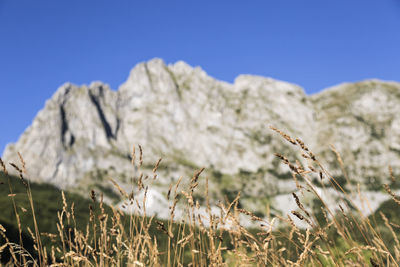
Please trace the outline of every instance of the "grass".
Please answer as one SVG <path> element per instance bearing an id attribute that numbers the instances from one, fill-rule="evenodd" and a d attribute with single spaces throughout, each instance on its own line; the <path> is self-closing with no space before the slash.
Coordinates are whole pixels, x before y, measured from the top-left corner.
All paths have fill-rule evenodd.
<path id="1" fill-rule="evenodd" d="M 0 161 L 3 173 L 0 177 L 0 209 L 0 252 L 2 264 L 10 266 L 219 266 L 397 266 L 400 261 L 400 247 L 398 232 L 400 225 L 400 199 L 392 191 L 388 184 L 382 187 L 391 198 L 372 215 L 366 216 L 366 212 L 354 203 L 351 188 L 346 190 L 342 187 L 349 179 L 345 173 L 340 177 L 340 181 L 336 180 L 300 139 L 295 139 L 283 132 L 272 127 L 275 132 L 298 149 L 305 162 L 290 162 L 285 155 L 275 154 L 287 166 L 298 189 L 292 195 L 298 209 L 287 211 L 287 216 L 266 214 L 262 219 L 261 214 L 242 209 L 240 203 L 240 191 L 218 203 L 219 212 L 215 213 L 212 208 L 207 179 L 202 177 L 203 169 L 197 170 L 187 182 L 182 178 L 170 186 L 168 193 L 170 219 L 164 220 L 146 216 L 146 197 L 140 202 L 134 197 L 137 193 L 148 191 L 151 180 L 155 179 L 159 161 L 155 166 L 152 174 L 146 175 L 140 171 L 143 160 L 140 146 L 138 156 L 132 151 L 132 165 L 136 171 L 132 180 L 133 192 L 127 192 L 111 181 L 125 203 L 121 208 L 105 205 L 101 193 L 91 192 L 90 199 L 84 199 L 77 195 L 64 193 L 49 185 L 30 184 L 26 178 L 25 163 L 20 155 L 20 162 L 9 165 L 20 174 L 17 178 L 8 175 L 8 165 Z M 335 208 L 327 203 L 324 193 L 325 187 L 339 191 L 340 199 Z M 305 196 L 310 194 L 314 196 L 313 206 L 305 204 Z M 123 213 L 124 207 L 130 205 L 135 208 L 136 214 Z M 243 217 L 254 224 L 252 230 L 243 226 Z M 339 164 L 344 165 L 339 153 L 335 151 Z M 177 207 L 183 210 L 183 216 L 177 217 Z M 196 193 L 200 183 L 205 190 Z M 316 178 L 323 182 L 315 184 Z M 199 200 L 205 204 L 200 208 Z"/>

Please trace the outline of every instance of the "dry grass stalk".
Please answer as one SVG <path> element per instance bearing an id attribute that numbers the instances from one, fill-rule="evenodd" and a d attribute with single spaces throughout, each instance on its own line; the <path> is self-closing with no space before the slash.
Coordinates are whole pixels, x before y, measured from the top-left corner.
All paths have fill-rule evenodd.
<path id="1" fill-rule="evenodd" d="M 213 214 L 210 201 L 208 179 L 205 179 L 205 209 L 202 208 L 197 197 L 194 193 L 204 182 L 199 178 L 205 168 L 195 171 L 188 185 L 180 187 L 182 177 L 174 184 L 168 187 L 167 199 L 172 201 L 169 205 L 170 218 L 166 221 L 156 220 L 150 217 L 125 214 L 117 208 L 112 208 L 112 213 L 107 213 L 102 195 L 92 190 L 89 195 L 92 200 L 89 208 L 90 222 L 81 230 L 76 228 L 74 205 L 68 205 L 65 194 L 62 193 L 63 204 L 62 209 L 58 214 L 57 233 L 39 233 L 37 229 L 28 230 L 35 242 L 35 250 L 40 253 L 39 260 L 32 258 L 22 250 L 23 244 L 15 245 L 7 240 L 5 245 L 0 245 L 0 250 L 10 250 L 12 256 L 11 261 L 16 264 L 30 261 L 41 266 L 46 262 L 51 266 L 226 266 L 325 266 L 364 266 L 368 265 L 379 266 L 386 264 L 396 266 L 399 259 L 399 241 L 392 227 L 400 228 L 383 214 L 381 215 L 385 225 L 393 236 L 395 246 L 393 255 L 367 217 L 360 216 L 356 220 L 348 207 L 339 206 L 343 216 L 339 218 L 328 207 L 309 176 L 333 179 L 318 161 L 308 147 L 299 139 L 294 139 L 280 130 L 271 127 L 286 140 L 301 149 L 302 157 L 308 161 L 310 171 L 306 171 L 298 160 L 294 166 L 284 155 L 276 154 L 290 169 L 299 192 L 291 194 L 302 213 L 292 210 L 292 214 L 309 225 L 305 231 L 297 226 L 289 215 L 287 219 L 276 215 L 267 221 L 252 212 L 240 207 L 240 191 L 233 201 L 219 202 L 220 214 Z M 149 180 L 145 180 L 148 176 L 141 173 L 135 179 L 139 191 L 144 190 L 144 201 L 140 203 L 133 196 L 133 190 L 129 195 L 111 178 L 111 182 L 125 200 L 125 205 L 135 204 L 142 214 L 146 214 L 146 204 Z M 307 191 L 315 196 L 321 203 L 321 221 L 317 220 L 315 214 L 307 209 L 300 199 Z M 261 222 L 261 226 L 255 233 L 242 226 L 239 219 L 239 214 L 244 214 L 257 223 Z M 49 250 L 40 246 L 40 239 L 45 236 L 57 241 Z M 180 221 L 175 220 L 175 214 L 178 207 L 183 208 L 184 215 Z M 139 168 L 143 163 L 143 150 L 139 145 Z M 365 240 L 356 240 L 352 234 L 358 230 Z M 283 230 L 273 227 L 275 220 L 287 227 Z M 20 173 L 24 173 L 25 163 L 20 167 L 11 165 Z M 400 201 L 387 185 L 386 190 L 395 200 Z M 135 167 L 135 145 L 133 147 L 131 164 Z M 155 165 L 152 171 L 155 176 L 161 159 Z M 5 229 L 0 224 L 0 236 L 5 236 Z M 339 241 L 344 244 L 345 250 L 339 250 Z M 18 227 L 23 228 L 16 212 Z M 153 226 L 159 230 L 155 234 L 151 233 Z M 349 197 L 343 194 L 347 201 L 352 203 Z M 205 215 L 200 213 L 201 208 L 206 211 Z M 5 171 L 4 163 L 0 160 L 0 164 Z M 14 195 L 10 186 L 10 195 Z"/>
<path id="2" fill-rule="evenodd" d="M 385 190 L 392 198 L 399 206 L 400 204 L 400 198 L 393 193 L 390 188 L 389 185 L 385 184 L 384 183 L 384 188 Z"/>
<path id="3" fill-rule="evenodd" d="M 19 153 L 21 152 L 17 152 L 18 156 L 22 166 L 22 172 L 25 174 L 27 174 L 26 168 L 26 164 L 21 154 Z"/>
<path id="4" fill-rule="evenodd" d="M 136 156 L 135 149 L 135 145 L 132 146 L 131 158 L 131 162 L 132 166 L 135 166 Z"/>
<path id="5" fill-rule="evenodd" d="M 1 158 L 0 156 L 0 164 L 5 175 L 7 176 L 8 174 L 8 172 L 5 164 Z"/>
<path id="6" fill-rule="evenodd" d="M 160 163 L 161 163 L 162 159 L 161 157 L 156 163 L 152 171 L 154 174 L 156 172 L 158 168 Z"/>
<path id="7" fill-rule="evenodd" d="M 310 217 L 310 216 L 309 212 L 305 209 L 303 205 L 300 201 L 297 195 L 293 192 L 292 194 L 295 200 L 298 207 L 309 217 Z"/>
<path id="8" fill-rule="evenodd" d="M 110 178 L 111 183 L 113 184 L 116 189 L 118 189 L 118 190 L 122 196 L 123 196 L 129 199 L 129 196 L 126 191 L 119 186 L 119 185 L 114 179 Z"/>
<path id="9" fill-rule="evenodd" d="M 280 134 L 283 138 L 292 144 L 295 145 L 297 144 L 296 141 L 287 134 L 280 130 L 272 126 L 270 126 L 270 130 L 271 129 L 276 132 Z"/>
<path id="10" fill-rule="evenodd" d="M 392 182 L 395 182 L 396 180 L 394 176 L 392 167 L 389 165 L 388 167 L 389 175 L 391 179 Z"/>
<path id="11" fill-rule="evenodd" d="M 141 145 L 138 145 L 139 149 L 139 167 L 142 166 L 143 162 L 143 151 Z"/>

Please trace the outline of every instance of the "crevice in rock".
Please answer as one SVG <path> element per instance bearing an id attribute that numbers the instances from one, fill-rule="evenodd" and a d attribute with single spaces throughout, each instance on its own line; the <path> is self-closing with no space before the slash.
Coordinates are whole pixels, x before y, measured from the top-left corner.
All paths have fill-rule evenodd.
<path id="1" fill-rule="evenodd" d="M 64 148 L 65 149 L 69 147 L 72 147 L 75 142 L 75 136 L 69 131 L 69 127 L 64 106 L 64 104 L 62 104 L 60 105 L 61 133 L 61 141 Z M 67 136 L 69 133 L 70 137 L 68 139 Z"/>
<path id="2" fill-rule="evenodd" d="M 116 127 L 114 133 L 114 138 L 115 140 L 118 134 L 118 132 L 120 128 L 121 121 L 119 117 L 117 117 L 116 120 Z"/>
<path id="3" fill-rule="evenodd" d="M 43 145 L 41 150 L 39 154 L 41 158 L 42 157 L 43 157 L 46 150 L 48 148 L 49 138 L 45 138 L 44 143 L 44 145 Z"/>
<path id="4" fill-rule="evenodd" d="M 62 104 L 60 107 L 61 126 L 61 134 L 62 144 L 65 145 L 65 135 L 68 130 L 68 124 L 66 120 L 66 116 L 64 107 Z"/>
<path id="5" fill-rule="evenodd" d="M 101 122 L 103 126 L 107 139 L 113 139 L 115 140 L 116 138 L 113 132 L 109 123 L 106 118 L 104 113 L 100 105 L 100 103 L 96 96 L 92 94 L 92 93 L 89 89 L 88 93 L 91 101 L 94 105 L 95 106 Z M 100 95 L 102 89 L 100 87 Z"/>
<path id="6" fill-rule="evenodd" d="M 61 138 L 62 146 L 66 149 L 72 146 L 75 142 L 75 138 L 73 134 L 69 131 L 69 127 L 67 117 L 66 118 L 65 104 L 67 96 L 70 92 L 71 88 L 69 86 L 65 91 L 62 99 L 62 103 L 60 105 L 60 109 L 61 129 Z M 68 139 L 68 134 L 70 135 Z"/>
<path id="7" fill-rule="evenodd" d="M 165 67 L 165 69 L 169 74 L 171 78 L 174 83 L 175 89 L 179 98 L 179 100 L 182 100 L 182 93 L 180 88 L 174 75 L 171 70 L 167 67 Z"/>
<path id="8" fill-rule="evenodd" d="M 52 178 L 55 178 L 57 176 L 59 169 L 60 164 L 61 166 L 62 160 L 60 157 L 57 162 L 55 167 L 55 171 L 53 173 Z"/>
<path id="9" fill-rule="evenodd" d="M 74 145 L 75 141 L 75 136 L 71 134 L 71 137 L 69 141 L 69 147 L 72 147 Z"/>
<path id="10" fill-rule="evenodd" d="M 150 71 L 149 71 L 147 63 L 144 63 L 144 67 L 146 72 L 146 74 L 148 78 L 151 91 L 155 92 L 155 89 L 153 85 L 153 80 L 152 82 Z"/>
<path id="11" fill-rule="evenodd" d="M 68 123 L 66 118 L 66 114 L 65 109 L 63 104 L 61 105 L 60 105 L 61 129 L 61 141 L 64 148 L 66 148 L 66 135 L 68 131 L 69 128 Z"/>

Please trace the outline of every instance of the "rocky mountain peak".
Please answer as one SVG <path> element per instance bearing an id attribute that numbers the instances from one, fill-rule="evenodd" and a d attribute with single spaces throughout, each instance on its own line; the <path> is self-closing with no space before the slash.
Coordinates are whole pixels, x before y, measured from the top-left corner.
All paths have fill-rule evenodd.
<path id="1" fill-rule="evenodd" d="M 261 212 L 265 204 L 287 195 L 297 189 L 291 179 L 290 170 L 274 156 L 275 151 L 287 155 L 292 162 L 305 160 L 295 152 L 293 146 L 284 141 L 268 128 L 271 125 L 302 139 L 331 169 L 334 174 L 341 178 L 342 171 L 328 145 L 333 143 L 346 161 L 346 173 L 354 184 L 360 183 L 368 189 L 375 190 L 376 185 L 386 180 L 385 171 L 390 163 L 396 173 L 400 173 L 400 121 L 398 117 L 400 104 L 400 84 L 375 80 L 343 84 L 312 96 L 307 96 L 301 87 L 285 82 L 253 75 L 239 75 L 233 84 L 217 80 L 209 76 L 199 67 L 194 68 L 182 61 L 167 65 L 160 58 L 138 64 L 132 71 L 127 79 L 116 92 L 100 82 L 79 86 L 68 83 L 61 86 L 38 114 L 31 125 L 22 135 L 17 143 L 8 145 L 2 158 L 6 161 L 18 162 L 17 151 L 24 156 L 31 179 L 53 183 L 60 188 L 84 192 L 89 188 L 111 188 L 107 178 L 114 177 L 124 186 L 129 184 L 129 174 L 132 170 L 129 156 L 133 144 L 141 144 L 145 150 L 144 169 L 152 170 L 155 161 L 162 156 L 164 167 L 160 171 L 156 189 L 159 198 L 171 182 L 183 175 L 190 176 L 195 169 L 206 166 L 205 176 L 209 176 L 213 197 L 232 196 L 241 190 L 243 205 Z M 109 194 L 109 200 L 116 196 Z"/>

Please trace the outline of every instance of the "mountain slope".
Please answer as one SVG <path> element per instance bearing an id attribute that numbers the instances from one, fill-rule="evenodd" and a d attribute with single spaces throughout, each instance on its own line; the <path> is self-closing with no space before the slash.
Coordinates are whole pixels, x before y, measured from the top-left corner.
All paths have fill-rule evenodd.
<path id="1" fill-rule="evenodd" d="M 163 158 L 153 196 L 161 193 L 165 195 L 171 181 L 177 180 L 181 175 L 190 176 L 196 168 L 206 167 L 205 176 L 210 178 L 212 198 L 217 199 L 227 195 L 230 199 L 242 190 L 242 204 L 262 214 L 267 204 L 276 201 L 275 196 L 286 196 L 296 189 L 287 166 L 274 156 L 275 151 L 287 155 L 291 161 L 304 161 L 299 153 L 294 153 L 293 146 L 283 141 L 267 127 L 272 125 L 301 139 L 326 162 L 335 175 L 343 175 L 329 144 L 334 143 L 346 162 L 346 171 L 350 179 L 374 190 L 375 185 L 387 180 L 386 166 L 391 163 L 398 174 L 400 132 L 398 130 L 397 109 L 400 99 L 400 84 L 377 81 L 368 81 L 352 84 L 344 84 L 312 96 L 305 95 L 303 89 L 293 84 L 257 76 L 241 75 L 231 84 L 213 79 L 198 67 L 194 68 L 183 62 L 167 65 L 160 58 L 138 64 L 131 72 L 126 82 L 116 91 L 112 91 L 107 85 L 97 82 L 87 86 L 63 85 L 46 104 L 17 143 L 8 145 L 2 157 L 7 161 L 18 162 L 17 150 L 24 156 L 32 180 L 49 182 L 61 188 L 79 192 L 94 187 L 102 189 L 111 188 L 107 178 L 112 177 L 128 188 L 133 169 L 130 162 L 130 155 L 133 144 L 140 144 L 144 149 L 144 169 L 150 172 L 158 158 Z M 109 201 L 118 201 L 112 190 L 108 190 Z"/>

